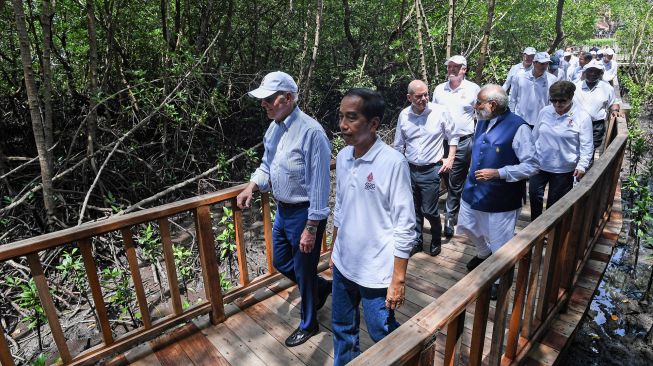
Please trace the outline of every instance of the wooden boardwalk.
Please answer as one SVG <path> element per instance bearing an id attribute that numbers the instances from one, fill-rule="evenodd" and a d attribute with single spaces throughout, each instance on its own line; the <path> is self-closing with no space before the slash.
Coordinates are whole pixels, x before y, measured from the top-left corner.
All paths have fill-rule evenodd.
<path id="1" fill-rule="evenodd" d="M 300 317 L 298 305 L 300 301 L 297 288 L 287 279 L 262 288 L 249 297 L 239 299 L 225 306 L 227 321 L 211 327 L 207 316 L 203 316 L 169 334 L 142 345 L 110 361 L 109 365 L 263 365 L 331 365 L 333 361 L 333 348 L 331 328 L 331 300 L 319 311 L 320 332 L 303 345 L 292 348 L 285 347 L 284 340 L 298 325 Z M 536 343 L 522 363 L 528 365 L 553 365 L 568 344 L 588 306 L 590 300 L 610 257 L 621 227 L 621 209 L 620 196 L 617 192 L 612 215 L 593 251 L 589 261 L 581 273 L 566 313 L 560 314 L 541 341 Z M 444 240 L 442 252 L 438 257 L 432 257 L 422 251 L 409 260 L 406 293 L 407 302 L 395 312 L 399 322 L 403 323 L 441 295 L 450 287 L 467 274 L 466 264 L 475 254 L 475 249 L 465 242 L 465 237 L 456 236 L 450 240 Z M 461 364 L 467 364 L 474 307 L 468 306 L 462 344 Z M 436 337 L 436 365 L 442 364 L 446 337 Z M 361 347 L 363 352 L 373 344 L 361 319 Z M 521 230 L 529 221 L 530 212 L 527 205 L 521 214 L 517 229 Z M 487 324 L 484 352 L 489 352 L 492 326 Z M 494 301 L 490 307 L 489 320 L 494 319 Z M 321 275 L 327 278 L 331 278 L 328 268 Z M 425 242 L 430 240 L 427 234 Z"/>

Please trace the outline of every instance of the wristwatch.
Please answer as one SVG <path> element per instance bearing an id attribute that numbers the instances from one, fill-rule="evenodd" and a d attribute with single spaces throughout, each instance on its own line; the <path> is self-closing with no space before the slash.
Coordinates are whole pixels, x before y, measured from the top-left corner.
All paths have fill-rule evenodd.
<path id="1" fill-rule="evenodd" d="M 317 232 L 317 226 L 311 225 L 306 225 L 305 228 L 306 231 L 313 235 L 315 235 Z"/>

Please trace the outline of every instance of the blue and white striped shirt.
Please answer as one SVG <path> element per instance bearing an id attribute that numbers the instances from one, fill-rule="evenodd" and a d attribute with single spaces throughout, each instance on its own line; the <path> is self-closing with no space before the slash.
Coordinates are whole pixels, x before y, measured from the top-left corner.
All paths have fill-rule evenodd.
<path id="1" fill-rule="evenodd" d="M 275 200 L 288 203 L 309 202 L 308 219 L 313 220 L 322 220 L 327 218 L 329 213 L 328 201 L 330 186 L 330 162 L 331 158 L 330 145 L 323 128 L 319 123 L 296 107 L 290 115 L 282 122 L 273 121 L 266 132 L 264 138 L 264 153 L 260 167 L 255 171 L 250 180 L 255 183 L 261 192 L 268 192 L 271 187 Z"/>

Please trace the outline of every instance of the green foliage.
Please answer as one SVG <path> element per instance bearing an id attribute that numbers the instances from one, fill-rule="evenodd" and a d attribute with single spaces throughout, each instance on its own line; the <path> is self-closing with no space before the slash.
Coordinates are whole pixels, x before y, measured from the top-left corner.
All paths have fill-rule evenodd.
<path id="1" fill-rule="evenodd" d="M 44 353 L 42 353 L 38 355 L 31 364 L 33 366 L 46 366 L 48 355 Z"/>
<path id="2" fill-rule="evenodd" d="M 12 288 L 19 290 L 17 305 L 29 314 L 20 320 L 27 322 L 28 329 L 34 329 L 38 327 L 47 320 L 44 309 L 41 304 L 36 285 L 34 279 L 32 278 L 27 282 L 17 277 L 7 276 L 9 277 L 5 277 L 5 283 Z"/>
<path id="3" fill-rule="evenodd" d="M 110 192 L 108 192 L 106 197 L 104 199 L 104 203 L 110 207 L 111 207 L 113 213 L 117 213 L 121 212 L 123 208 L 121 204 L 118 203 L 116 197 Z"/>
<path id="4" fill-rule="evenodd" d="M 143 258 L 151 263 L 156 262 L 158 257 L 161 255 L 162 246 L 159 239 L 155 235 L 155 231 L 149 222 L 145 229 L 141 230 L 137 238 L 137 242 L 141 251 Z"/>
<path id="5" fill-rule="evenodd" d="M 75 286 L 80 290 L 85 289 L 87 284 L 86 279 L 86 275 L 84 271 L 84 267 L 81 255 L 78 252 L 78 248 L 73 248 L 72 250 L 63 252 L 60 264 L 55 267 L 60 271 L 60 273 L 64 279 L 72 275 L 72 280 Z"/>
<path id="6" fill-rule="evenodd" d="M 187 282 L 191 277 L 191 267 L 187 260 L 192 256 L 192 252 L 187 248 L 181 245 L 173 245 L 173 255 L 176 267 L 178 268 L 178 273 L 181 277 L 182 282 Z"/>
<path id="7" fill-rule="evenodd" d="M 112 305 L 118 308 L 122 315 L 130 315 L 133 320 L 133 315 L 130 307 L 135 298 L 134 292 L 131 287 L 128 275 L 121 268 L 115 267 L 102 269 L 103 286 L 109 289 L 110 295 L 107 300 L 108 304 Z"/>
<path id="8" fill-rule="evenodd" d="M 235 233 L 235 227 L 233 221 L 233 210 L 227 207 L 223 207 L 223 215 L 220 219 L 219 224 L 225 227 L 221 233 L 216 238 L 219 244 L 220 260 L 223 260 L 232 254 L 236 250 Z"/>

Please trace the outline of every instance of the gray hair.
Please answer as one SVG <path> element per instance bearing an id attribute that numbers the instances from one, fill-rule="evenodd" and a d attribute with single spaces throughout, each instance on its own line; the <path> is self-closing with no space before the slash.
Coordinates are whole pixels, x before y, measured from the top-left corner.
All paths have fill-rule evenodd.
<path id="1" fill-rule="evenodd" d="M 296 103 L 298 102 L 299 94 L 298 92 L 290 92 L 292 95 L 293 102 Z"/>
<path id="2" fill-rule="evenodd" d="M 508 96 L 504 89 L 500 86 L 496 84 L 487 84 L 481 88 L 479 94 L 484 92 L 486 101 L 495 101 L 497 105 L 497 110 L 502 111 L 506 111 L 508 104 Z"/>

